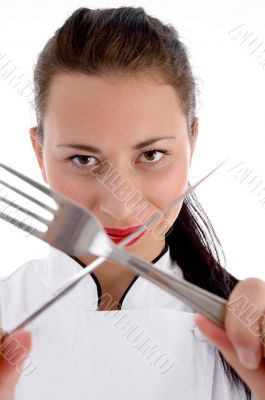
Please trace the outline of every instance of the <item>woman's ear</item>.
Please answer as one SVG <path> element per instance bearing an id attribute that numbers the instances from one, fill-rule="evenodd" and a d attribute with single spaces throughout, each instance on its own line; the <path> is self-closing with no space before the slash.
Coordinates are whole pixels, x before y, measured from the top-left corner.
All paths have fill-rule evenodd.
<path id="1" fill-rule="evenodd" d="M 39 166 L 41 170 L 42 175 L 45 182 L 48 183 L 46 173 L 44 164 L 43 159 L 43 152 L 42 143 L 40 143 L 40 139 L 37 136 L 37 128 L 34 127 L 29 129 L 30 139 L 36 156 Z"/>
<path id="2" fill-rule="evenodd" d="M 198 117 L 194 117 L 193 123 L 192 125 L 190 141 L 191 145 L 190 162 L 191 163 L 192 158 L 196 143 L 198 135 L 199 124 L 199 120 Z"/>

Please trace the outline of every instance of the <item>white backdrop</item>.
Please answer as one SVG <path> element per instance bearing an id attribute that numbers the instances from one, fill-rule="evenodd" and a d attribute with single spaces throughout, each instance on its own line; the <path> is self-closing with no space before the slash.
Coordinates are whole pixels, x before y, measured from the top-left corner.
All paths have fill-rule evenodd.
<path id="1" fill-rule="evenodd" d="M 150 13 L 166 22 L 174 24 L 189 49 L 192 65 L 198 81 L 201 94 L 198 109 L 200 120 L 200 131 L 191 171 L 190 182 L 194 183 L 219 162 L 229 156 L 229 164 L 204 183 L 196 192 L 211 220 L 225 250 L 229 270 L 241 280 L 252 275 L 265 280 L 265 258 L 263 249 L 265 213 L 265 164 L 263 155 L 265 140 L 264 98 L 265 80 L 265 47 L 264 0 L 227 0 L 220 2 L 188 0 L 183 1 L 173 0 L 156 1 L 152 0 L 126 1 L 115 1 L 37 0 L 1 2 L 0 11 L 0 125 L 1 131 L 0 160 L 22 171 L 35 179 L 42 181 L 29 139 L 28 128 L 34 124 L 34 114 L 30 106 L 32 98 L 31 85 L 33 66 L 39 52 L 52 34 L 76 8 L 84 6 L 93 8 L 110 7 L 125 5 L 142 6 Z M 27 260 L 45 256 L 49 246 L 0 220 L 1 257 L 0 276 L 8 275 Z"/>

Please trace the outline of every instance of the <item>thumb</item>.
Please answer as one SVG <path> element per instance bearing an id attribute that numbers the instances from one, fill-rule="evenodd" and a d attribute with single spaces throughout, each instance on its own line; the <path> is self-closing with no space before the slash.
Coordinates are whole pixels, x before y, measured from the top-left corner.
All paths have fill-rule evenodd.
<path id="1" fill-rule="evenodd" d="M 252 370 L 245 368 L 241 363 L 238 358 L 234 348 L 225 330 L 216 325 L 201 314 L 195 314 L 195 321 L 197 325 L 201 331 L 206 337 L 215 344 L 222 354 L 226 360 L 232 367 L 251 390 L 252 394 L 254 394 L 256 399 L 265 399 L 265 390 L 264 386 L 265 372 L 265 360 L 263 359 L 258 369 Z"/>

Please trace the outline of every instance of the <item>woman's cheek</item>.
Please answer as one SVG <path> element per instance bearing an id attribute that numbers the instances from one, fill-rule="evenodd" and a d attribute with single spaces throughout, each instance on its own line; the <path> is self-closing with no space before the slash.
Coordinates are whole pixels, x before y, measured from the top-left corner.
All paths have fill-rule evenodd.
<path id="1" fill-rule="evenodd" d="M 179 168 L 172 171 L 159 176 L 159 179 L 149 180 L 149 186 L 146 185 L 146 189 L 145 193 L 148 200 L 153 206 L 160 210 L 168 206 L 173 203 L 176 199 L 184 193 L 187 187 L 188 181 L 188 169 L 183 166 L 181 172 Z M 156 233 L 162 237 L 172 226 L 174 222 L 178 216 L 182 206 L 183 200 L 175 205 L 171 210 L 167 212 L 159 222 L 157 222 Z"/>
<path id="2" fill-rule="evenodd" d="M 149 190 L 150 195 L 149 197 L 158 208 L 162 208 L 166 207 L 173 202 L 186 191 L 188 183 L 188 163 L 183 163 L 179 165 L 174 165 L 164 171 L 164 173 L 159 175 L 157 180 L 155 180 L 151 191 Z"/>
<path id="3" fill-rule="evenodd" d="M 69 174 L 51 171 L 48 175 L 48 183 L 51 188 L 66 196 L 80 204 L 85 207 L 90 208 L 96 193 L 95 186 L 92 182 L 88 182 L 84 177 L 77 176 L 72 173 Z"/>

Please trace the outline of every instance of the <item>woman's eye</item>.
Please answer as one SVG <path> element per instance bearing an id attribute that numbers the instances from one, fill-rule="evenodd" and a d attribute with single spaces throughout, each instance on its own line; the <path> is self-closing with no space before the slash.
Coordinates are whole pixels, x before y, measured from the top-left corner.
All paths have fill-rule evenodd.
<path id="1" fill-rule="evenodd" d="M 85 166 L 89 166 L 89 167 L 94 165 L 95 164 L 90 161 L 93 159 L 95 160 L 95 157 L 91 156 L 83 155 L 74 155 L 76 156 L 69 157 L 69 161 L 70 161 L 76 166 L 81 166 L 79 167 Z"/>
<path id="2" fill-rule="evenodd" d="M 145 163 L 147 160 L 147 163 L 154 163 L 158 162 L 162 159 L 164 154 L 168 154 L 169 153 L 165 150 L 150 150 L 143 153 L 145 159 Z"/>

